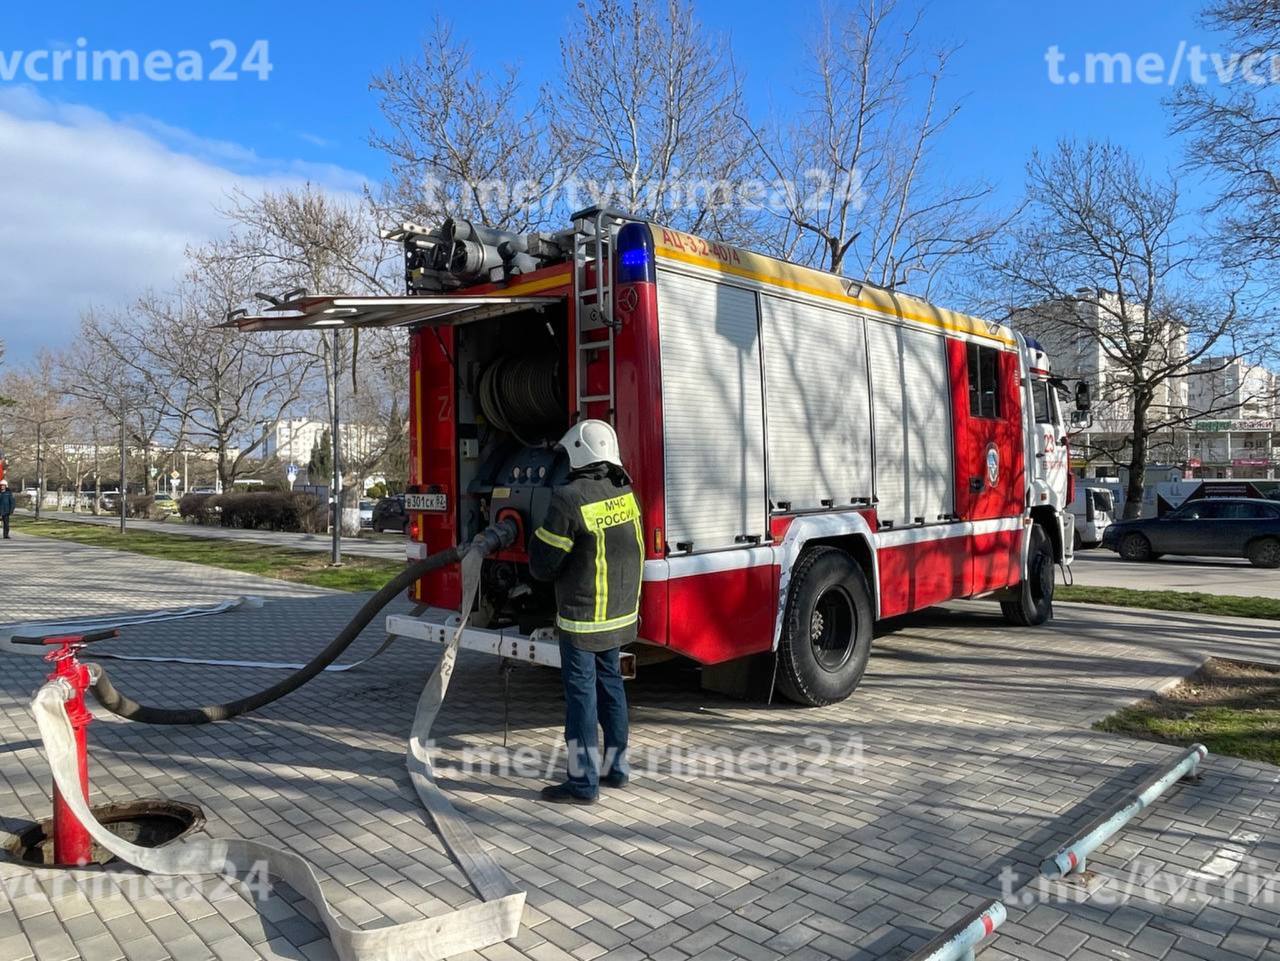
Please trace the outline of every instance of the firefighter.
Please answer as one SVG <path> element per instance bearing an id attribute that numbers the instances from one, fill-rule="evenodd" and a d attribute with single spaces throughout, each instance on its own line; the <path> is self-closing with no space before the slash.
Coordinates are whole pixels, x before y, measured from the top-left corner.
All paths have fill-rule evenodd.
<path id="1" fill-rule="evenodd" d="M 592 804 L 597 798 L 600 785 L 620 788 L 630 779 L 627 761 L 628 717 L 620 665 L 620 647 L 636 640 L 644 545 L 639 506 L 621 462 L 616 434 L 607 422 L 586 419 L 568 430 L 558 445 L 567 452 L 570 469 L 568 481 L 553 491 L 548 513 L 529 541 L 530 571 L 536 579 L 554 581 L 566 711 L 565 738 L 568 750 L 568 780 L 542 790 L 542 799 L 557 803 Z M 597 726 L 603 728 L 604 754 L 600 756 Z"/>

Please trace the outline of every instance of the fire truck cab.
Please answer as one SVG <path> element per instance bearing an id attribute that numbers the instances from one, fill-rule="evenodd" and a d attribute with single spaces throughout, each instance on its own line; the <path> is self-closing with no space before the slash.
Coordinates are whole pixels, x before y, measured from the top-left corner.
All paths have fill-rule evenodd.
<path id="1" fill-rule="evenodd" d="M 466 540 L 503 517 L 515 518 L 527 538 L 568 468 L 554 443 L 575 419 L 594 417 L 613 422 L 643 513 L 646 546 L 639 632 L 643 644 L 696 660 L 714 687 L 737 667 L 766 659 L 783 694 L 805 704 L 826 704 L 852 694 L 867 664 L 874 622 L 958 598 L 991 597 L 1016 624 L 1037 625 L 1051 617 L 1055 565 L 1072 562 L 1067 426 L 1047 356 L 1038 344 L 1006 326 L 937 307 L 912 297 L 599 209 L 589 209 L 561 234 L 516 235 L 456 220 L 435 231 L 409 225 L 386 235 L 405 244 L 406 294 L 402 297 L 294 296 L 263 316 L 231 318 L 241 329 L 403 326 L 410 331 L 410 557 L 420 557 Z M 485 562 L 480 600 L 462 644 L 508 657 L 557 664 L 552 592 L 531 578 L 521 541 Z M 394 632 L 439 640 L 459 615 L 459 572 L 445 568 L 423 578 L 412 591 L 424 617 L 392 619 Z"/>

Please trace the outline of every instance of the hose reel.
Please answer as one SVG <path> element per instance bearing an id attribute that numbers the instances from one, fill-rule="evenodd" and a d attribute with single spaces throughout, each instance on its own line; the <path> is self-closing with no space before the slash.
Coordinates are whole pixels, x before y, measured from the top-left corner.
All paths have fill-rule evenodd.
<path id="1" fill-rule="evenodd" d="M 497 429 L 510 434 L 526 446 L 536 446 L 535 442 L 559 435 L 565 428 L 565 408 L 560 382 L 560 363 L 555 355 L 505 356 L 488 365 L 479 378 L 478 399 L 485 418 Z"/>

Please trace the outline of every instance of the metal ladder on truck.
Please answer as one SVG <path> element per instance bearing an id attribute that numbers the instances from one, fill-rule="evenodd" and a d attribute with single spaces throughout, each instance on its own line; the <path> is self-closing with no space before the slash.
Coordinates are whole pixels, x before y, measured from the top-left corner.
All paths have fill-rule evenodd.
<path id="1" fill-rule="evenodd" d="M 590 208 L 573 215 L 573 295 L 576 335 L 575 409 L 580 420 L 587 417 L 587 404 L 607 402 L 607 421 L 614 422 L 616 409 L 615 334 L 617 324 L 613 317 L 612 250 L 617 228 L 632 218 L 606 208 Z M 587 368 L 592 355 L 604 350 L 608 373 L 608 392 L 604 394 L 587 394 Z M 607 330 L 607 339 L 587 340 L 585 334 L 601 329 Z M 589 282 L 588 272 L 593 267 L 595 272 L 594 282 Z"/>

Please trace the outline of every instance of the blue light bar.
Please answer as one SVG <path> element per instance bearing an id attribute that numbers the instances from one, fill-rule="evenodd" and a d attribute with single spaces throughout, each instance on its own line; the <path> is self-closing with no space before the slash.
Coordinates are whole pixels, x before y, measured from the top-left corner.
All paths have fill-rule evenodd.
<path id="1" fill-rule="evenodd" d="M 647 225 L 633 222 L 620 227 L 617 237 L 617 283 L 655 282 L 656 278 L 656 268 L 651 231 Z"/>

